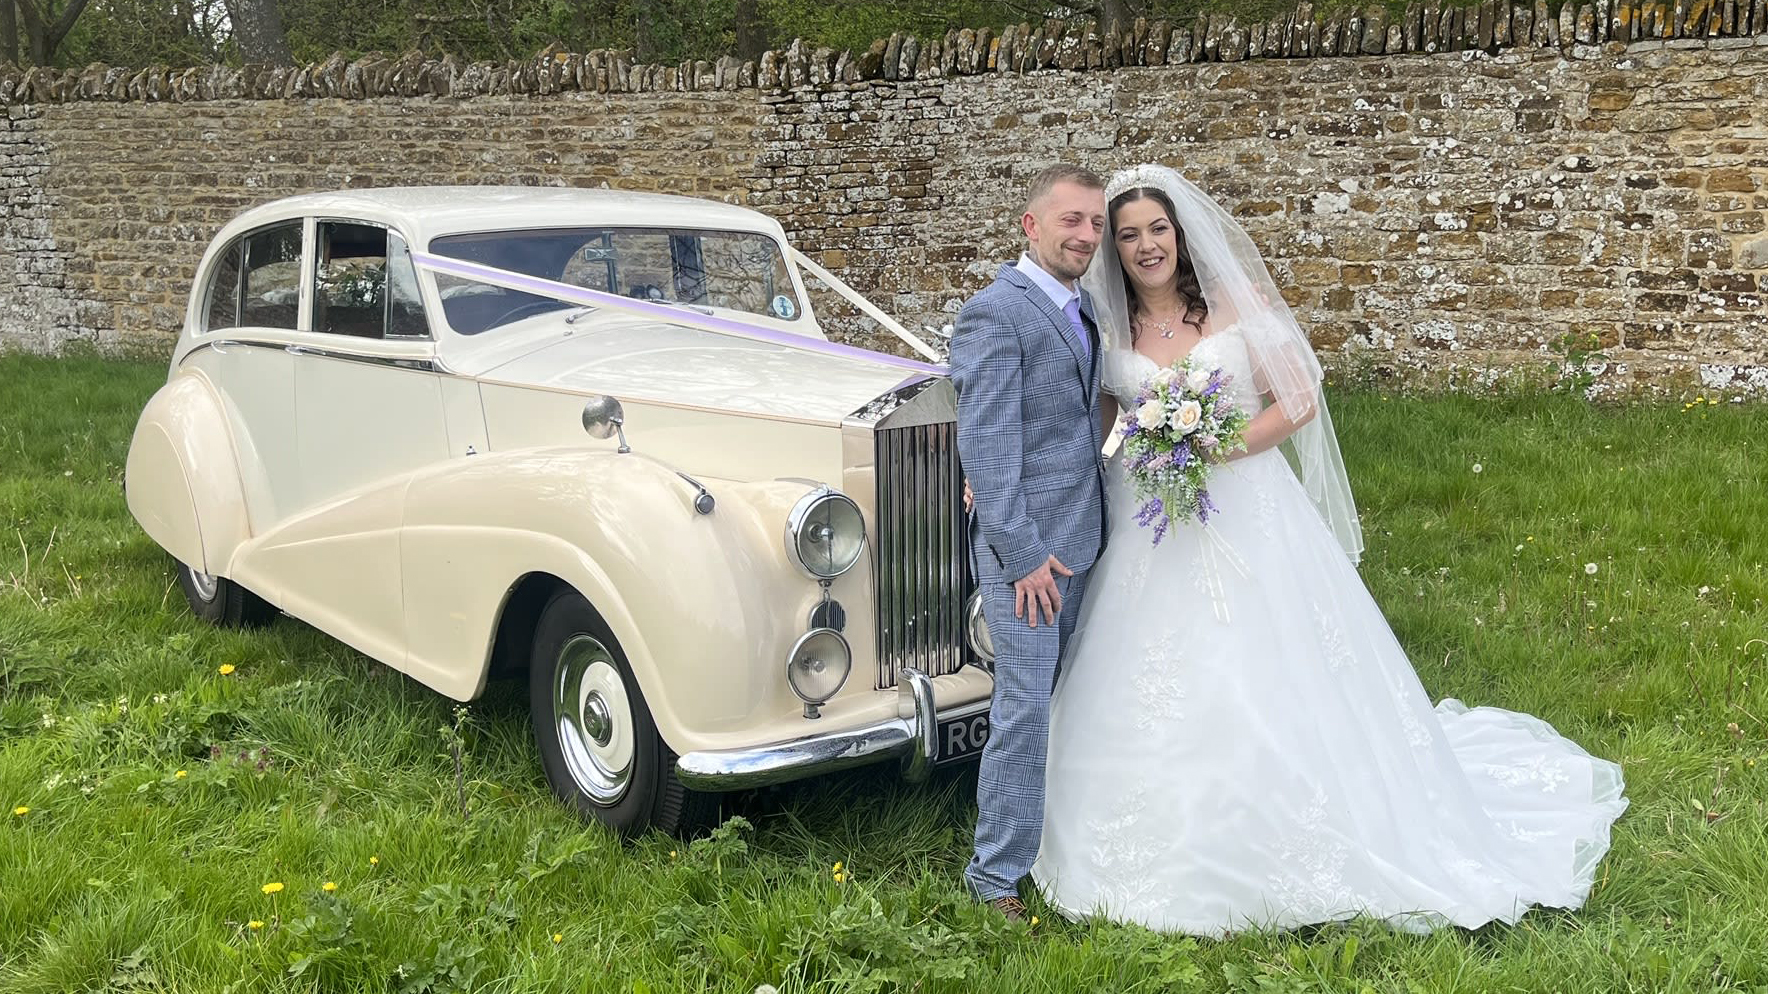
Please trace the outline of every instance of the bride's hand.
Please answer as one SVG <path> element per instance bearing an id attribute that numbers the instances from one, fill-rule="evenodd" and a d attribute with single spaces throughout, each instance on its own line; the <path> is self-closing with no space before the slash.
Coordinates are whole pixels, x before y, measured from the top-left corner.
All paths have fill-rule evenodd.
<path id="1" fill-rule="evenodd" d="M 974 505 L 974 495 L 968 480 L 966 476 L 963 482 L 963 500 L 964 508 L 966 513 L 973 513 Z"/>
<path id="2" fill-rule="evenodd" d="M 1204 460 L 1210 464 L 1218 466 L 1228 464 L 1234 457 L 1234 450 L 1230 450 L 1226 445 L 1218 444 L 1209 448 L 1198 447 Z"/>

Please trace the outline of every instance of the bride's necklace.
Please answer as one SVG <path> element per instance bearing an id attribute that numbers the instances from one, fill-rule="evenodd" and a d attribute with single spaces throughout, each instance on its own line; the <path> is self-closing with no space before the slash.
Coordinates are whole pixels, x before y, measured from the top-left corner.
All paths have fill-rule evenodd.
<path id="1" fill-rule="evenodd" d="M 1161 338 L 1170 340 L 1178 330 L 1176 325 L 1182 322 L 1183 318 L 1188 312 L 1189 308 L 1182 303 L 1180 307 L 1174 311 L 1172 315 L 1164 320 L 1155 320 L 1145 312 L 1142 319 L 1143 327 L 1157 332 Z"/>

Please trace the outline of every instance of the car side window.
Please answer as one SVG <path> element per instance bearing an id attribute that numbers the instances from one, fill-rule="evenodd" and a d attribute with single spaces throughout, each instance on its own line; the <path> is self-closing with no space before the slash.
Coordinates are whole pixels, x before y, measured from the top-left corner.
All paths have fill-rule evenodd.
<path id="1" fill-rule="evenodd" d="M 323 333 L 375 339 L 428 337 L 416 273 L 407 245 L 398 234 L 378 225 L 338 221 L 321 221 L 318 226 L 314 295 L 314 329 Z"/>
<path id="2" fill-rule="evenodd" d="M 205 330 L 220 330 L 238 327 L 240 299 L 240 264 L 242 241 L 235 239 L 224 251 L 213 266 L 207 292 Z"/>
<path id="3" fill-rule="evenodd" d="M 296 329 L 299 309 L 302 232 L 302 222 L 296 221 L 267 228 L 248 234 L 244 239 L 239 326 Z"/>
<path id="4" fill-rule="evenodd" d="M 326 221 L 318 224 L 317 253 L 313 307 L 313 329 L 321 333 L 378 339 L 384 336 L 387 276 L 387 229 L 373 225 Z"/>
<path id="5" fill-rule="evenodd" d="M 430 333 L 422 302 L 417 274 L 407 242 L 395 232 L 389 231 L 387 272 L 388 280 L 388 301 L 386 325 L 386 336 L 392 338 L 428 338 Z"/>

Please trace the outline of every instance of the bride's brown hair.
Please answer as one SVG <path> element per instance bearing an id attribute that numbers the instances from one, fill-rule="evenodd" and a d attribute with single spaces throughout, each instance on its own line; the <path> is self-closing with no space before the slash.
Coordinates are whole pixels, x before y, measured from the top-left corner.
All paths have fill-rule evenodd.
<path id="1" fill-rule="evenodd" d="M 1200 333 L 1208 314 L 1208 305 L 1202 294 L 1200 283 L 1186 240 L 1184 229 L 1177 221 L 1175 205 L 1164 191 L 1150 187 L 1133 187 L 1124 191 L 1111 200 L 1108 210 L 1111 219 L 1114 238 L 1118 227 L 1116 222 L 1120 209 L 1128 203 L 1146 199 L 1159 203 L 1174 231 L 1177 254 L 1175 265 L 1176 288 L 1186 302 L 1186 310 L 1181 320 L 1196 327 Z M 1123 267 L 1120 260 L 1119 275 L 1124 282 L 1126 297 L 1133 313 L 1140 305 L 1134 282 Z"/>

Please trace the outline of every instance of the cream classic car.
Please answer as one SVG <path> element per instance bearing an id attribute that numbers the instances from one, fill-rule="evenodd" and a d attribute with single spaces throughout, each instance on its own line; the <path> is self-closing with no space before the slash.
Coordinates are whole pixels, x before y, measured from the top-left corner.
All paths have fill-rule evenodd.
<path id="1" fill-rule="evenodd" d="M 812 277 L 932 356 L 935 352 L 788 245 L 780 225 L 758 212 L 697 199 L 591 191 L 480 187 L 388 189 L 299 196 L 252 209 L 222 228 L 201 261 L 166 385 L 147 403 L 133 438 L 124 479 L 129 509 L 148 535 L 171 554 L 191 609 L 214 624 L 253 624 L 284 611 L 457 701 L 476 698 L 491 675 L 527 671 L 535 739 L 546 775 L 561 799 L 622 833 L 687 829 L 713 811 L 717 794 L 893 759 L 911 776 L 978 752 L 987 732 L 989 646 L 969 577 L 952 389 L 940 366 L 829 342 L 805 292 Z"/>

